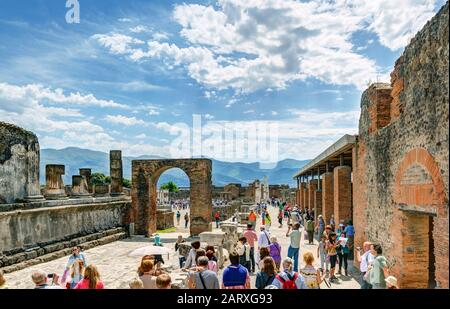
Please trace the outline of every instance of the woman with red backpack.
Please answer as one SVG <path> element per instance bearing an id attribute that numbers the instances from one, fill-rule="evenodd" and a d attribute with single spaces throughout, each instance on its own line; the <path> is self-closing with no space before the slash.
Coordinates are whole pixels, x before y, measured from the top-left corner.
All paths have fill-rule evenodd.
<path id="1" fill-rule="evenodd" d="M 293 260 L 290 258 L 285 258 L 282 263 L 283 267 L 283 271 L 279 273 L 271 284 L 275 286 L 279 289 L 307 289 L 303 276 L 297 272 L 293 272 Z"/>

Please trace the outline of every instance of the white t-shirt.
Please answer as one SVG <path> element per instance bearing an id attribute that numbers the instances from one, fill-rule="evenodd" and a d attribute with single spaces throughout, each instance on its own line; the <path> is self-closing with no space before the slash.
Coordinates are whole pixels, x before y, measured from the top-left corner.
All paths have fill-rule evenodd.
<path id="1" fill-rule="evenodd" d="M 367 251 L 361 256 L 360 271 L 363 272 L 367 272 L 368 268 L 368 265 L 372 263 L 374 260 L 374 256 L 369 252 L 371 251 Z"/>
<path id="2" fill-rule="evenodd" d="M 290 246 L 293 248 L 300 248 L 301 235 L 302 235 L 301 231 L 299 230 L 294 230 L 289 234 L 290 240 Z"/>
<path id="3" fill-rule="evenodd" d="M 264 247 L 268 247 L 269 246 L 270 234 L 266 231 L 261 231 L 258 240 L 258 247 L 260 248 Z"/>

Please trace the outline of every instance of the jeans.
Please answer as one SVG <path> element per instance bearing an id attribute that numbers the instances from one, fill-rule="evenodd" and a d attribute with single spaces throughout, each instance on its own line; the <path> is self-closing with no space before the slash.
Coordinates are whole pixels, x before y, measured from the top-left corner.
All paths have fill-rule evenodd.
<path id="1" fill-rule="evenodd" d="M 330 264 L 328 260 L 327 262 L 327 254 L 325 253 L 321 254 L 320 253 L 320 257 L 321 269 L 324 270 L 329 270 L 329 264 Z"/>
<path id="2" fill-rule="evenodd" d="M 183 268 L 183 265 L 186 260 L 187 259 L 183 256 L 181 257 L 179 257 L 179 262 L 180 268 Z"/>
<path id="3" fill-rule="evenodd" d="M 296 273 L 298 270 L 298 264 L 299 252 L 299 248 L 294 248 L 290 246 L 289 245 L 288 252 L 287 256 L 293 259 L 294 261 L 294 269 L 293 269 Z"/>
<path id="4" fill-rule="evenodd" d="M 250 249 L 250 258 L 251 272 L 255 272 L 255 257 L 254 253 L 255 249 L 256 248 L 252 247 Z"/>
<path id="5" fill-rule="evenodd" d="M 366 272 L 362 272 L 360 277 L 360 281 L 361 289 L 372 289 L 372 285 L 368 283 L 368 282 L 364 280 L 364 276 Z"/>
<path id="6" fill-rule="evenodd" d="M 339 270 L 341 270 L 342 266 L 343 263 L 344 265 L 344 270 L 347 270 L 348 266 L 348 262 L 347 261 L 348 257 L 348 253 L 340 253 L 342 254 L 338 254 L 339 260 Z"/>
<path id="7" fill-rule="evenodd" d="M 216 228 L 219 228 L 219 224 L 220 220 L 217 219 L 215 222 L 216 222 Z"/>

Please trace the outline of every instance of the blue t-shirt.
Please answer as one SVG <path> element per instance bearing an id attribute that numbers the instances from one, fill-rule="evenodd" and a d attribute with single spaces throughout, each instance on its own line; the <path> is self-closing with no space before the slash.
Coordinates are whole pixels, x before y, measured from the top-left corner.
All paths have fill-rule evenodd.
<path id="1" fill-rule="evenodd" d="M 354 236 L 355 233 L 353 225 L 347 225 L 344 230 L 345 233 L 347 237 L 351 237 Z"/>
<path id="2" fill-rule="evenodd" d="M 224 286 L 228 287 L 229 286 L 238 286 L 245 285 L 247 277 L 248 269 L 243 266 L 239 264 L 240 265 L 231 265 L 226 268 L 223 272 L 223 276 L 222 281 Z"/>

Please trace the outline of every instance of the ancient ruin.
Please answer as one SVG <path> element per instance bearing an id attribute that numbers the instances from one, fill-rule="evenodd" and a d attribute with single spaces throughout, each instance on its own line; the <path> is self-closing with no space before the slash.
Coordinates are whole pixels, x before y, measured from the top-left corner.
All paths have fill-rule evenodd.
<path id="1" fill-rule="evenodd" d="M 405 49 L 402 56 L 396 62 L 390 84 L 380 83 L 372 84 L 362 95 L 358 136 L 345 136 L 318 156 L 294 176 L 297 180 L 296 202 L 302 207 L 313 208 L 324 216 L 327 223 L 333 214 L 336 222 L 353 219 L 355 229 L 355 247 L 367 240 L 381 244 L 390 264 L 391 273 L 398 278 L 400 286 L 406 288 L 448 288 L 448 251 L 449 247 L 448 226 L 449 121 L 449 46 L 448 37 L 449 23 L 447 3 L 434 18 L 430 20 Z M 321 197 L 311 198 L 311 191 L 321 192 Z M 312 179 L 316 179 L 321 188 L 316 188 Z"/>
<path id="2" fill-rule="evenodd" d="M 185 172 L 188 176 L 190 181 L 190 229 L 191 235 L 197 235 L 205 231 L 211 231 L 212 197 L 211 164 L 211 160 L 205 159 L 168 159 L 166 160 L 132 160 L 132 209 L 128 219 L 130 223 L 134 224 L 134 228 L 137 234 L 149 235 L 156 232 L 157 196 L 157 183 L 159 178 L 163 172 L 171 168 L 179 168 Z"/>

